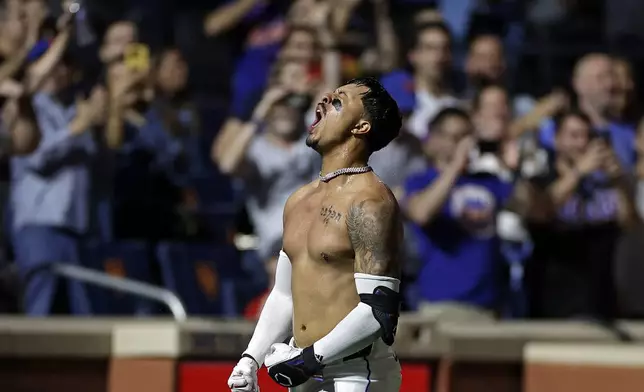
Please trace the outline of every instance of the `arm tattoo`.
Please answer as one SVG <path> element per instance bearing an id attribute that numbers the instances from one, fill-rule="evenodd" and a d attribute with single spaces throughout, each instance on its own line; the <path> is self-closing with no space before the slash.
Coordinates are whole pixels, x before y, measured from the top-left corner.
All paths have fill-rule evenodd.
<path id="1" fill-rule="evenodd" d="M 351 206 L 346 218 L 348 233 L 355 252 L 355 272 L 377 275 L 385 275 L 394 277 L 398 276 L 399 224 L 399 218 L 396 206 L 383 202 L 366 200 Z"/>

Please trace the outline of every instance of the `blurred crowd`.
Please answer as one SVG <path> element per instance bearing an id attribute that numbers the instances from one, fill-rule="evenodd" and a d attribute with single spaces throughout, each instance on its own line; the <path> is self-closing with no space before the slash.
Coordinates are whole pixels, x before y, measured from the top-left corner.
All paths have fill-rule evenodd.
<path id="1" fill-rule="evenodd" d="M 591 318 L 604 320 L 644 315 L 640 285 L 644 206 L 644 120 L 635 70 L 644 63 L 638 50 L 644 42 L 644 4 L 634 0 L 219 0 L 215 1 L 175 0 L 86 1 L 3 0 L 0 18 L 0 149 L 3 207 L 1 294 L 3 310 L 42 316 L 59 313 L 152 315 L 164 311 L 154 304 L 57 277 L 42 269 L 55 262 L 76 265 L 169 288 L 179 294 L 191 314 L 256 317 L 271 286 L 281 239 L 283 206 L 290 193 L 318 177 L 321 158 L 302 141 L 315 117 L 314 107 L 324 93 L 357 76 L 376 76 L 396 100 L 404 120 L 400 137 L 371 157 L 370 166 L 395 193 L 406 216 L 404 269 L 405 310 L 423 312 L 430 304 L 455 303 L 480 308 L 507 318 Z"/>

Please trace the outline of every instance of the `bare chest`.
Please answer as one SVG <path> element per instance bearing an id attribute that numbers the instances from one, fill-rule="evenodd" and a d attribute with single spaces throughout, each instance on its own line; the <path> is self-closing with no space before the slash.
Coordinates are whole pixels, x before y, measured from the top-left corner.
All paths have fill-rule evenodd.
<path id="1" fill-rule="evenodd" d="M 327 263 L 353 259 L 354 254 L 349 239 L 346 224 L 346 216 L 348 207 L 341 199 L 315 195 L 302 201 L 294 207 L 284 222 L 284 236 L 283 240 L 285 250 L 294 261 L 305 257 L 309 260 Z"/>

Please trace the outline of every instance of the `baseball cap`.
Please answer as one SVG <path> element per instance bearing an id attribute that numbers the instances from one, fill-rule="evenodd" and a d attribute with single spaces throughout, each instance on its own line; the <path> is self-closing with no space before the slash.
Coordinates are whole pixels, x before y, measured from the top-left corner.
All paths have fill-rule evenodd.
<path id="1" fill-rule="evenodd" d="M 413 80 L 412 76 L 408 72 L 402 71 L 395 71 L 386 75 L 381 78 L 381 83 L 383 86 L 394 99 L 398 105 L 401 113 L 409 113 L 413 111 L 416 105 L 415 92 Z"/>

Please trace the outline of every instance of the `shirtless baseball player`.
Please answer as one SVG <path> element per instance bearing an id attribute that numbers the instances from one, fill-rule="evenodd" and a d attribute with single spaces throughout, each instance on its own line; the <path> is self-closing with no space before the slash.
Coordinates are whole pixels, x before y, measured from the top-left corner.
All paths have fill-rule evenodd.
<path id="1" fill-rule="evenodd" d="M 322 155 L 322 169 L 319 179 L 303 187 L 290 196 L 284 210 L 283 248 L 279 256 L 274 287 L 266 302 L 249 345 L 229 378 L 228 384 L 232 391 L 258 392 L 257 371 L 263 362 L 275 382 L 295 392 L 388 392 L 399 391 L 401 380 L 400 366 L 391 346 L 394 341 L 400 308 L 399 279 L 400 262 L 399 251 L 402 241 L 402 224 L 398 205 L 392 193 L 371 170 L 367 164 L 370 154 L 384 147 L 399 134 L 401 120 L 396 102 L 374 78 L 360 78 L 352 81 L 325 96 L 317 106 L 316 119 L 309 131 L 307 144 Z"/>

